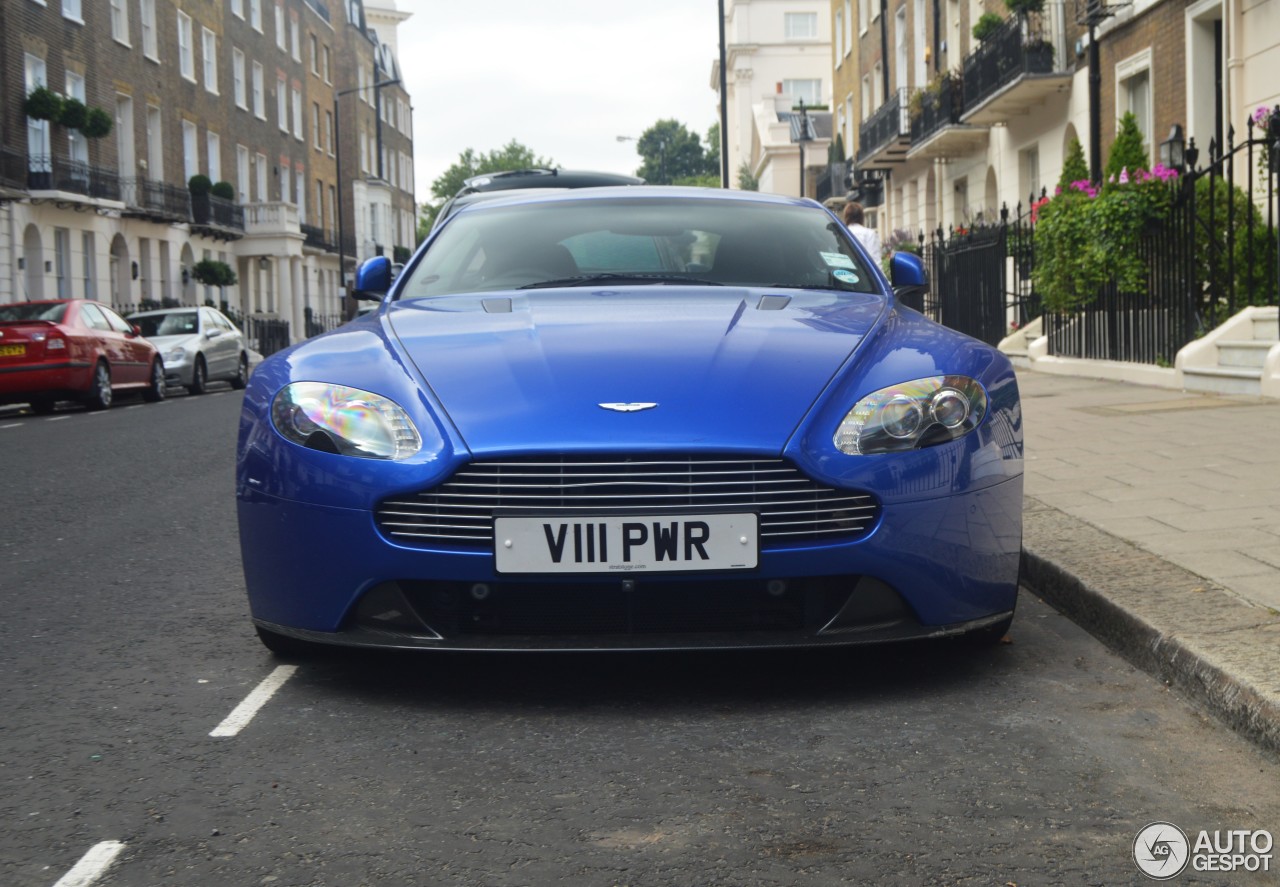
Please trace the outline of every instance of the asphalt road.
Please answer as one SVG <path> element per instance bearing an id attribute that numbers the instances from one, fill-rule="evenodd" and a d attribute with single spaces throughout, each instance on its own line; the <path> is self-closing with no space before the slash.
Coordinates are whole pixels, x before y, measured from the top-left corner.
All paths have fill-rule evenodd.
<path id="1" fill-rule="evenodd" d="M 0 539 L 0 886 L 51 887 L 103 842 L 123 842 L 99 885 L 543 885 L 966 884 L 1146 884 L 1130 856 L 1134 836 L 1155 819 L 1185 830 L 1280 829 L 1280 777 L 1271 761 L 1024 592 L 1010 644 L 978 653 L 949 644 L 808 653 L 583 656 L 345 655 L 284 670 L 253 637 L 243 593 L 232 491 L 234 435 L 241 394 L 221 389 L 208 395 L 36 418 L 0 412 L 0 495 L 6 521 Z M 1186 871 L 1178 884 L 1273 884 L 1279 876 Z M 251 718 L 232 715 L 265 680 L 276 688 Z M 315 558 L 341 558 L 341 540 L 316 539 Z"/>

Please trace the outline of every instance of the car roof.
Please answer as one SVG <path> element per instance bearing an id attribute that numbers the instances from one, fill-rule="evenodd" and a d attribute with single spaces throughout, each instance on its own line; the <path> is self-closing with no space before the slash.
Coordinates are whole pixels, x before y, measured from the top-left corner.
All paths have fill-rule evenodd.
<path id="1" fill-rule="evenodd" d="M 695 201 L 730 201 L 745 203 L 802 206 L 823 209 L 821 205 L 811 199 L 760 192 L 689 186 L 647 186 L 643 188 L 623 187 L 603 187 L 584 189 L 535 190 L 498 192 L 491 198 L 459 208 L 469 212 L 484 211 L 491 207 L 504 207 L 521 204 L 561 201 L 626 200 L 644 201 L 677 199 Z"/>
<path id="2" fill-rule="evenodd" d="M 159 315 L 177 312 L 195 311 L 202 307 L 212 310 L 217 310 L 207 306 L 175 306 L 173 307 L 154 309 L 148 309 L 144 311 L 134 312 L 129 315 L 130 317 L 148 315 Z"/>
<path id="3" fill-rule="evenodd" d="M 538 168 L 531 168 L 475 175 L 465 180 L 455 197 L 480 192 L 538 188 L 580 188 L 622 185 L 644 185 L 646 180 L 635 176 L 607 172 Z"/>

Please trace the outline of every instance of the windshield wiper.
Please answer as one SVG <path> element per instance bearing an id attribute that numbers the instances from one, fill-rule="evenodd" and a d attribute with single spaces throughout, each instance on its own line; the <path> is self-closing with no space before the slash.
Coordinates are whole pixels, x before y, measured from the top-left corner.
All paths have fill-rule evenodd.
<path id="1" fill-rule="evenodd" d="M 602 273 L 572 276 L 537 282 L 522 286 L 517 289 L 529 289 L 559 287 L 590 286 L 601 283 L 682 284 L 709 286 L 723 286 L 720 282 L 674 274 L 636 272 L 638 273 Z"/>

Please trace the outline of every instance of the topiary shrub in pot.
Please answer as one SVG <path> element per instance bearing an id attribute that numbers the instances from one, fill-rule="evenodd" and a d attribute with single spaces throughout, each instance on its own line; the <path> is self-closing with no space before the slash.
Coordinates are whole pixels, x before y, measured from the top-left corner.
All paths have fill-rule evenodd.
<path id="1" fill-rule="evenodd" d="M 23 104 L 24 114 L 29 118 L 39 120 L 58 120 L 61 114 L 63 102 L 62 98 L 45 86 L 39 86 L 32 90 L 27 96 Z"/>

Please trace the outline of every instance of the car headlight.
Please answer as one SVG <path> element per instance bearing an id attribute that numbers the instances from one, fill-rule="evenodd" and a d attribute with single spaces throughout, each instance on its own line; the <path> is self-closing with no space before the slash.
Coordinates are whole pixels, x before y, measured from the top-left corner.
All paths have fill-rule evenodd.
<path id="1" fill-rule="evenodd" d="M 863 455 L 906 451 L 952 441 L 968 433 L 982 421 L 987 411 L 987 395 L 979 383 L 965 376 L 933 376 L 885 388 L 864 397 L 846 415 L 835 432 L 834 443 L 838 450 L 849 455 Z"/>
<path id="2" fill-rule="evenodd" d="M 171 364 L 179 364 L 185 362 L 187 358 L 187 354 L 184 348 L 179 346 L 173 348 L 163 356 L 163 362 Z"/>
<path id="3" fill-rule="evenodd" d="M 329 453 L 376 459 L 400 460 L 414 455 L 421 447 L 421 438 L 409 415 L 397 404 L 382 396 L 346 386 L 316 382 L 297 382 L 284 387 L 274 398 L 271 411 L 273 424 L 284 437 L 303 446 Z"/>

